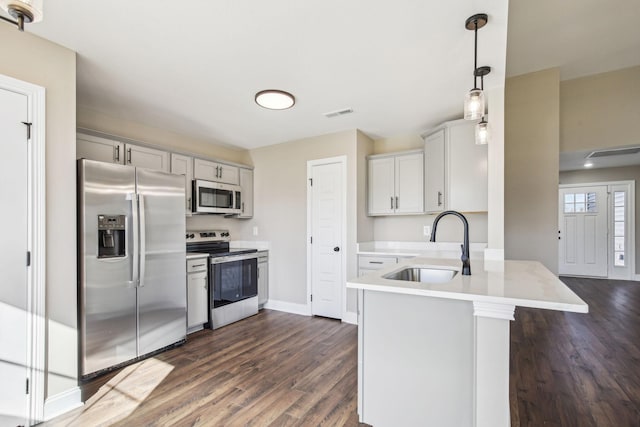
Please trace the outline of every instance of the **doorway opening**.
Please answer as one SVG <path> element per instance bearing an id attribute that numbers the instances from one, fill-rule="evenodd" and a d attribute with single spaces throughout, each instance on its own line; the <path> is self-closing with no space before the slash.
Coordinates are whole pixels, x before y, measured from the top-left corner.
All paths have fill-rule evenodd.
<path id="1" fill-rule="evenodd" d="M 591 277 L 625 280 L 633 280 L 635 276 L 636 253 L 635 244 L 635 181 L 620 181 L 577 184 L 565 184 L 559 186 L 559 275 Z"/>

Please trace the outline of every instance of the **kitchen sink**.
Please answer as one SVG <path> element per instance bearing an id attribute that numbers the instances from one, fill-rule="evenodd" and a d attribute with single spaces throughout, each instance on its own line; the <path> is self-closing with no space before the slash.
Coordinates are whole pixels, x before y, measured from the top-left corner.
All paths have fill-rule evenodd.
<path id="1" fill-rule="evenodd" d="M 409 267 L 389 273 L 383 276 L 383 278 L 394 280 L 398 280 L 418 282 L 429 283 L 446 283 L 453 279 L 458 272 L 457 270 L 442 268 L 420 267 Z"/>

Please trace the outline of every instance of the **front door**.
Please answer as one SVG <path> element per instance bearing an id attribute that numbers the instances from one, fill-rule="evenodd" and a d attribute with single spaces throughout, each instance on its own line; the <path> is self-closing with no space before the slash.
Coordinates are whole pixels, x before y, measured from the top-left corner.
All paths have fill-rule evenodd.
<path id="1" fill-rule="evenodd" d="M 345 188 L 344 163 L 339 160 L 327 163 L 310 165 L 310 204 L 309 208 L 311 219 L 311 297 L 312 314 L 321 316 L 342 319 L 342 297 L 345 284 L 343 270 L 345 268 L 343 252 L 345 250 L 343 241 L 344 201 Z"/>
<path id="2" fill-rule="evenodd" d="M 0 425 L 5 426 L 25 425 L 28 414 L 28 396 L 25 391 L 28 374 L 27 341 L 29 337 L 27 323 L 29 308 L 27 304 L 28 280 L 27 256 L 28 244 L 28 154 L 27 129 L 23 122 L 28 122 L 28 103 L 27 96 L 6 90 L 0 89 L 0 123 L 2 151 L 0 158 L 0 201 L 3 207 L 0 211 L 0 223 L 4 224 L 2 235 L 0 275 L 0 376 L 2 383 L 0 390 Z"/>
<path id="3" fill-rule="evenodd" d="M 607 277 L 608 268 L 607 247 L 607 220 L 608 200 L 607 185 L 600 186 L 564 187 L 559 189 L 559 275 Z"/>

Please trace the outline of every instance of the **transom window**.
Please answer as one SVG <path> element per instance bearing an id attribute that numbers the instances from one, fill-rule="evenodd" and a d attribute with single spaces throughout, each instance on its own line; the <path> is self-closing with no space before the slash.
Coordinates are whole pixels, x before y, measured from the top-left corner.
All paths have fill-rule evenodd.
<path id="1" fill-rule="evenodd" d="M 597 207 L 596 192 L 589 192 L 587 193 L 566 193 L 564 196 L 564 213 L 593 213 L 597 212 Z"/>

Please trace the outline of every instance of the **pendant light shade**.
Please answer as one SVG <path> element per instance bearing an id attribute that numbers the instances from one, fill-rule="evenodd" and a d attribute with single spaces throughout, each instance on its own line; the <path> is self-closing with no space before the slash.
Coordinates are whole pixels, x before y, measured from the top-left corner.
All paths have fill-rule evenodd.
<path id="1" fill-rule="evenodd" d="M 465 98 L 464 105 L 464 119 L 469 120 L 475 120 L 480 118 L 483 116 L 485 109 L 485 100 L 483 90 L 475 88 L 468 92 Z"/>
<path id="2" fill-rule="evenodd" d="M 16 23 L 3 17 L 2 19 L 17 25 L 20 31 L 24 31 L 24 23 L 32 23 L 41 21 L 43 17 L 43 0 L 0 0 L 0 8 L 16 19 Z"/>
<path id="3" fill-rule="evenodd" d="M 483 145 L 488 144 L 490 135 L 490 131 L 489 124 L 483 116 L 481 121 L 476 125 L 475 130 L 475 143 L 478 145 Z"/>

